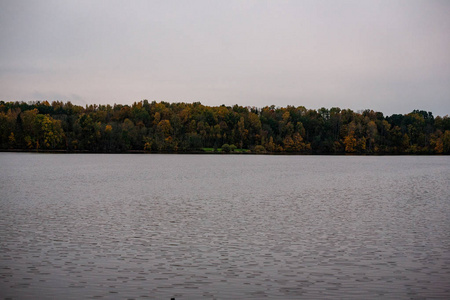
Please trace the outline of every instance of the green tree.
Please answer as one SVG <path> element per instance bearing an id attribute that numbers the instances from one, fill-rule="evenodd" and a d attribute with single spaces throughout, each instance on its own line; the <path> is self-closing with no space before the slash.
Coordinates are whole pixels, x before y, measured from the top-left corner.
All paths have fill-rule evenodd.
<path id="1" fill-rule="evenodd" d="M 450 154 L 450 130 L 446 130 L 443 136 L 442 142 L 443 144 L 443 153 L 448 154 Z"/>
<path id="2" fill-rule="evenodd" d="M 221 146 L 223 152 L 229 153 L 231 151 L 230 146 L 229 144 L 223 144 L 222 147 Z"/>

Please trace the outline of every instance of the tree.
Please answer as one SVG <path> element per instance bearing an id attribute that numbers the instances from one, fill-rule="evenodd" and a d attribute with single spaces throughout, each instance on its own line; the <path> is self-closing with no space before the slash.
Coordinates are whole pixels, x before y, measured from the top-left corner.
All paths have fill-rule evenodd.
<path id="1" fill-rule="evenodd" d="M 233 145 L 260 151 L 264 148 L 267 152 L 323 153 L 434 153 L 449 153 L 449 143 L 450 120 L 448 116 L 434 118 L 431 112 L 416 110 L 406 115 L 395 115 L 384 117 L 383 113 L 370 110 L 355 112 L 349 109 L 331 108 L 309 109 L 291 106 L 284 107 L 267 106 L 261 109 L 253 107 L 243 107 L 238 105 L 213 107 L 203 105 L 199 103 L 169 103 L 143 100 L 132 105 L 88 105 L 84 107 L 58 101 L 49 102 L 8 102 L 0 101 L 0 148 L 51 149 L 83 150 L 101 152 L 118 152 L 130 150 L 175 151 L 193 151 L 206 147 L 217 147 L 222 144 L 229 144 L 231 153 Z"/>
<path id="2" fill-rule="evenodd" d="M 21 116 L 24 135 L 24 140 L 26 144 L 27 148 L 35 148 L 33 147 L 39 148 L 37 136 L 38 132 L 38 128 L 35 120 L 38 114 L 38 111 L 35 107 L 33 110 L 29 110 L 22 113 Z"/>
<path id="3" fill-rule="evenodd" d="M 17 124 L 20 119 L 18 116 L 20 113 L 20 108 L 9 109 L 6 113 L 0 111 L 0 146 L 6 148 L 14 148 L 16 145 L 17 140 L 16 139 L 16 135 L 19 133 L 15 130 L 17 129 Z"/>
<path id="4" fill-rule="evenodd" d="M 266 149 L 270 152 L 274 152 L 276 148 L 276 145 L 275 144 L 272 136 L 270 136 L 269 140 L 266 146 Z"/>
<path id="5" fill-rule="evenodd" d="M 229 144 L 223 144 L 222 147 L 221 146 L 223 152 L 229 153 L 231 151 L 230 146 Z"/>
<path id="6" fill-rule="evenodd" d="M 356 152 L 356 148 L 357 144 L 356 138 L 354 136 L 354 132 L 352 131 L 344 138 L 345 152 L 349 153 L 353 153 Z"/>
<path id="7" fill-rule="evenodd" d="M 259 153 L 266 153 L 266 148 L 265 150 L 264 146 L 260 145 L 256 145 L 254 149 L 254 152 Z"/>
<path id="8" fill-rule="evenodd" d="M 294 141 L 290 135 L 289 135 L 284 138 L 283 143 L 285 151 L 290 152 L 294 152 L 295 150 L 294 145 Z"/>
<path id="9" fill-rule="evenodd" d="M 39 129 L 39 134 L 38 139 L 42 147 L 48 149 L 56 149 L 61 147 L 64 139 L 64 133 L 61 126 L 61 121 L 54 120 L 54 119 L 47 115 L 37 114 L 36 119 L 37 125 Z"/>
<path id="10" fill-rule="evenodd" d="M 244 117 L 241 117 L 237 125 L 238 130 L 239 144 L 240 148 L 243 148 L 244 142 L 246 139 L 249 131 L 246 129 L 245 124 Z"/>
<path id="11" fill-rule="evenodd" d="M 369 145 L 369 150 L 372 152 L 374 148 L 375 142 L 376 136 L 377 138 L 377 126 L 375 122 L 371 120 L 367 124 L 367 137 Z"/>
<path id="12" fill-rule="evenodd" d="M 442 141 L 443 145 L 443 153 L 448 154 L 450 154 L 450 130 L 446 130 L 443 137 Z"/>

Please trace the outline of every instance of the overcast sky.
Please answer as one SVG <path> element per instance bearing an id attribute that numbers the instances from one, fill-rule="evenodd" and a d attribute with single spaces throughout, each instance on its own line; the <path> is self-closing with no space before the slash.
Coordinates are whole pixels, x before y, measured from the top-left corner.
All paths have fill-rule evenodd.
<path id="1" fill-rule="evenodd" d="M 345 1 L 334 0 L 290 1 L 232 1 L 228 0 L 214 1 L 136 1 L 0 0 L 0 100 L 9 101 L 54 100 L 71 101 L 75 104 L 130 104 L 143 99 L 172 102 L 201 102 L 206 105 L 280 106 L 295 105 L 312 109 L 337 107 L 358 110 L 369 108 L 390 115 L 394 113 L 408 113 L 415 109 L 432 111 L 434 115 L 450 115 L 450 1 L 427 0 Z"/>

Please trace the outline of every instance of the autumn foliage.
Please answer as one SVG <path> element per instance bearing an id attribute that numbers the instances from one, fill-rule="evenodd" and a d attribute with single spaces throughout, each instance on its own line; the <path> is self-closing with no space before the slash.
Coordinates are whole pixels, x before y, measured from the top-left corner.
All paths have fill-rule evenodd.
<path id="1" fill-rule="evenodd" d="M 244 107 L 238 105 L 213 107 L 195 103 L 168 103 L 143 100 L 132 105 L 91 105 L 84 107 L 62 102 L 0 102 L 0 149 L 21 149 L 108 152 L 144 151 L 149 152 L 201 152 L 203 148 L 223 149 L 223 152 L 234 152 L 234 148 L 247 149 L 255 153 L 340 154 L 344 153 L 365 154 L 450 154 L 450 120 L 448 116 L 434 117 L 431 112 L 417 110 L 405 115 L 396 114 L 386 117 L 380 112 L 369 110 L 357 112 L 347 109 L 336 108 L 315 110 L 292 106 L 284 107 L 267 106 L 262 108 Z"/>

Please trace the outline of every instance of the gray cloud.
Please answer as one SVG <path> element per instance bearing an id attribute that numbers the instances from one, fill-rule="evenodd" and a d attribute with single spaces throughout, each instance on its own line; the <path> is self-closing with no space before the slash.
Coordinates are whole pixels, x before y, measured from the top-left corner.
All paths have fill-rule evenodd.
<path id="1" fill-rule="evenodd" d="M 143 99 L 173 101 L 200 101 L 206 105 L 235 104 L 257 106 L 272 105 L 301 105 L 311 108 L 339 106 L 356 110 L 370 108 L 389 114 L 410 112 L 414 109 L 430 110 L 437 115 L 450 114 L 450 19 L 450 3 L 446 1 L 195 1 L 31 1 L 17 0 L 0 2 L 0 96 L 1 100 L 20 99 L 42 95 L 70 100 L 72 94 L 89 103 L 130 103 Z"/>

